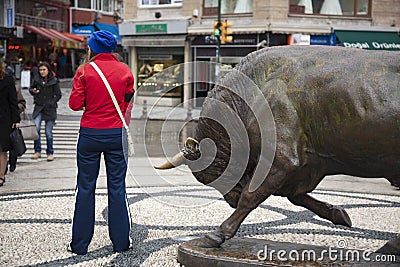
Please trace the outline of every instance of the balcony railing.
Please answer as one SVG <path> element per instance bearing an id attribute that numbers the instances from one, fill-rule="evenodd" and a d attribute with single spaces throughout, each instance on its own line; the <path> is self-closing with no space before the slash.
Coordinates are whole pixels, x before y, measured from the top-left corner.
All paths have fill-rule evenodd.
<path id="1" fill-rule="evenodd" d="M 68 30 L 65 22 L 56 20 L 41 18 L 40 18 L 36 16 L 32 16 L 19 13 L 15 13 L 15 24 L 18 25 L 26 24 L 34 26 L 41 27 L 49 29 L 53 29 L 59 31 L 64 32 Z"/>

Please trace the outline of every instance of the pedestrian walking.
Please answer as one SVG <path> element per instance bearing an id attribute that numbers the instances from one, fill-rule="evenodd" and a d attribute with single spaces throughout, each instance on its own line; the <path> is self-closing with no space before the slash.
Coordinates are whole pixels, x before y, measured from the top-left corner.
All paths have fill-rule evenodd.
<path id="1" fill-rule="evenodd" d="M 46 62 L 40 62 L 38 66 L 39 75 L 34 75 L 32 83 L 29 90 L 30 94 L 34 96 L 34 108 L 32 116 L 38 130 L 39 138 L 34 141 L 34 153 L 30 159 L 37 159 L 41 157 L 41 139 L 40 135 L 41 127 L 41 122 L 45 120 L 45 128 L 47 161 L 54 161 L 53 134 L 53 129 L 57 116 L 57 110 L 58 106 L 57 102 L 61 99 L 62 95 L 60 88 L 59 81 L 54 72 L 51 71 L 50 65 Z"/>
<path id="2" fill-rule="evenodd" d="M 25 111 L 26 105 L 26 101 L 22 94 L 21 89 L 19 86 L 16 87 L 17 95 L 18 108 L 19 114 L 20 114 Z M 14 172 L 16 169 L 17 162 L 18 158 L 18 153 L 13 149 L 9 151 L 9 160 L 8 160 L 10 172 Z M 5 173 L 7 173 L 7 167 L 6 165 L 6 169 Z"/>
<path id="3" fill-rule="evenodd" d="M 7 151 L 11 151 L 12 147 L 10 138 L 10 134 L 13 128 L 19 128 L 20 116 L 19 118 L 17 99 L 17 94 L 15 85 L 15 81 L 11 75 L 7 75 L 4 62 L 0 62 L 0 127 L 0 187 L 5 183 L 5 171 L 7 164 Z"/>
<path id="4" fill-rule="evenodd" d="M 78 68 L 73 81 L 73 87 L 69 101 L 70 109 L 77 111 L 84 110 L 81 120 L 77 150 L 77 165 L 78 171 L 75 204 L 72 226 L 72 240 L 69 245 L 69 251 L 78 254 L 86 254 L 94 232 L 95 214 L 95 191 L 102 153 L 104 157 L 107 176 L 108 198 L 108 216 L 109 234 L 113 247 L 113 252 L 120 252 L 128 250 L 131 246 L 130 231 L 131 226 L 129 209 L 126 196 L 126 187 L 125 180 L 127 168 L 127 151 L 123 149 L 123 124 L 103 81 L 90 62 L 95 62 L 103 73 L 111 87 L 122 113 L 125 114 L 133 94 L 134 78 L 128 66 L 118 60 L 117 56 L 111 53 L 115 50 L 117 44 L 114 35 L 107 31 L 97 31 L 92 34 L 88 41 L 88 52 L 82 65 Z"/>

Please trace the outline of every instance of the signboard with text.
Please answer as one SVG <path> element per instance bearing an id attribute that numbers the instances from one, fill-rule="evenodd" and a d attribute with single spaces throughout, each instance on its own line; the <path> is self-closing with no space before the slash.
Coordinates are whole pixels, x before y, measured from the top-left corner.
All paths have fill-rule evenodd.
<path id="1" fill-rule="evenodd" d="M 163 33 L 167 33 L 167 24 L 137 24 L 136 27 L 136 33 L 145 34 Z"/>

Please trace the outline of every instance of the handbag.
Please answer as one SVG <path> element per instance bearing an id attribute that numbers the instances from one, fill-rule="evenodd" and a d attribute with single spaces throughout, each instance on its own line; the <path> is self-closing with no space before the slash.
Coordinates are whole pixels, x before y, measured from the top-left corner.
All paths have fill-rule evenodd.
<path id="1" fill-rule="evenodd" d="M 107 89 L 114 104 L 118 114 L 124 126 L 126 133 L 128 145 L 128 155 L 133 157 L 134 153 L 134 146 L 129 128 L 123 116 L 120 108 L 113 92 L 110 85 L 107 80 L 103 73 L 100 69 L 95 62 L 90 62 L 90 63 L 99 75 L 101 78 Z"/>
<path id="2" fill-rule="evenodd" d="M 24 140 L 38 140 L 39 136 L 37 128 L 34 122 L 34 121 L 29 119 L 25 112 L 22 113 L 22 118 L 20 122 L 20 127 Z"/>
<path id="3" fill-rule="evenodd" d="M 10 137 L 13 149 L 17 154 L 18 156 L 22 156 L 26 151 L 27 150 L 23 136 L 21 130 L 18 128 L 13 128 L 12 132 L 10 133 Z"/>

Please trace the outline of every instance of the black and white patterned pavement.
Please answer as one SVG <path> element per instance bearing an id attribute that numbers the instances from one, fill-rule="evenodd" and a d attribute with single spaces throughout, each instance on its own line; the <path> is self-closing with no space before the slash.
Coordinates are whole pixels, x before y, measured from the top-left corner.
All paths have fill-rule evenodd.
<path id="1" fill-rule="evenodd" d="M 71 218 L 73 210 L 74 194 L 73 190 L 43 191 L 1 194 L 0 199 L 0 239 L 1 245 L 0 266 L 179 266 L 176 260 L 177 248 L 186 237 L 199 236 L 208 231 L 212 230 L 230 215 L 233 210 L 227 205 L 215 190 L 204 186 L 153 186 L 155 187 L 128 188 L 128 196 L 132 219 L 132 238 L 134 242 L 134 250 L 122 253 L 113 253 L 108 235 L 107 220 L 107 198 L 105 189 L 98 189 L 96 201 L 96 224 L 94 236 L 87 255 L 77 256 L 68 252 L 66 247 L 70 238 Z M 341 246 L 346 248 L 373 251 L 382 246 L 388 240 L 400 235 L 400 194 L 352 193 L 343 191 L 317 190 L 312 195 L 316 198 L 345 208 L 351 217 L 353 224 L 352 228 L 336 226 L 304 209 L 293 205 L 285 198 L 271 197 L 247 217 L 236 235 L 242 237 L 264 238 L 268 240 L 337 247 Z M 396 189 L 388 187 L 391 191 Z"/>

